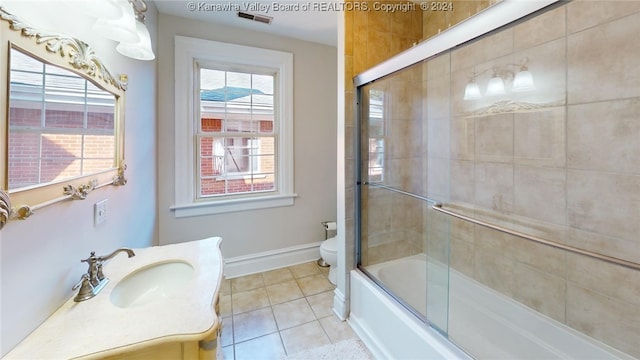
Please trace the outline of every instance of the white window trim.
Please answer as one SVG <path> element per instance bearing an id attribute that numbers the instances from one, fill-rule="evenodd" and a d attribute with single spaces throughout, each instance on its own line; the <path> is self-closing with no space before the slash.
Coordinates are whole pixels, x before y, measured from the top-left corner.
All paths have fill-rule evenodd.
<path id="1" fill-rule="evenodd" d="M 296 195 L 294 191 L 293 160 L 293 54 L 285 52 L 206 40 L 179 36 L 175 36 L 175 192 L 174 205 L 170 207 L 176 218 L 260 209 L 293 205 Z M 276 88 L 280 91 L 277 101 L 278 120 L 276 124 L 279 135 L 276 170 L 277 180 L 277 191 L 233 198 L 226 197 L 196 201 L 196 156 L 194 119 L 195 105 L 199 92 L 195 86 L 197 61 L 222 63 L 273 68 L 278 72 Z"/>

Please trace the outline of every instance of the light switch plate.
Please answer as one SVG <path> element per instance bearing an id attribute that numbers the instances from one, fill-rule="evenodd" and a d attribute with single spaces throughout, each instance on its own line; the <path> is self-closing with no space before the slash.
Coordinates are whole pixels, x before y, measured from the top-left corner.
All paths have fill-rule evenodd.
<path id="1" fill-rule="evenodd" d="M 94 204 L 94 226 L 96 226 L 106 221 L 107 215 L 107 204 L 108 200 L 104 199 Z"/>

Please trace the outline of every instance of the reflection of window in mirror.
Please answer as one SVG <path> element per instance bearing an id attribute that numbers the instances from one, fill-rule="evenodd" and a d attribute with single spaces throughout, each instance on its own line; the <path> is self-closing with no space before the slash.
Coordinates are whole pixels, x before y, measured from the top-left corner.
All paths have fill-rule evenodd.
<path id="1" fill-rule="evenodd" d="M 116 100 L 114 95 L 97 87 L 91 82 L 72 72 L 40 61 L 12 47 L 10 54 L 10 78 L 8 171 L 8 189 L 12 190 L 40 184 L 65 180 L 114 168 L 116 152 L 115 139 L 115 108 Z"/>

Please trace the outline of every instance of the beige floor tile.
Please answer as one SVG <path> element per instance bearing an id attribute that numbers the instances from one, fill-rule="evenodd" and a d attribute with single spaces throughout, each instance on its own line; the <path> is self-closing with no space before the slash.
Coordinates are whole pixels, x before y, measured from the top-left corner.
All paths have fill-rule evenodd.
<path id="1" fill-rule="evenodd" d="M 301 264 L 300 264 L 289 267 L 289 268 L 295 277 L 298 278 L 305 277 L 311 275 L 319 274 L 321 272 L 320 271 L 318 267 L 315 263 L 316 262 L 309 262 Z"/>
<path id="2" fill-rule="evenodd" d="M 329 267 L 319 267 L 320 272 L 326 277 L 328 277 L 330 269 Z"/>
<path id="3" fill-rule="evenodd" d="M 298 284 L 294 279 L 289 281 L 285 282 L 268 286 L 266 289 L 271 303 L 273 305 L 301 298 L 304 296 Z"/>
<path id="4" fill-rule="evenodd" d="M 305 298 L 299 299 L 272 306 L 273 311 L 279 331 L 296 326 L 312 321 L 316 320 L 315 316 Z"/>
<path id="5" fill-rule="evenodd" d="M 267 360 L 276 360 L 285 354 L 285 351 L 279 334 L 276 333 L 271 334 L 244 342 L 235 344 L 235 360 L 260 360 L 262 359 Z"/>
<path id="6" fill-rule="evenodd" d="M 280 332 L 287 354 L 294 354 L 303 350 L 324 345 L 331 343 L 318 321 L 314 321 L 299 326 L 284 330 Z"/>
<path id="7" fill-rule="evenodd" d="M 346 340 L 358 337 L 353 331 L 350 326 L 346 321 L 342 321 L 335 316 L 331 316 L 320 319 L 319 321 L 321 325 L 330 339 L 332 343 L 336 343 L 345 340 Z"/>
<path id="8" fill-rule="evenodd" d="M 334 286 L 329 282 L 327 278 L 322 275 L 323 274 L 318 273 L 318 274 L 305 277 L 299 278 L 297 280 L 304 295 L 307 296 L 316 294 L 330 290 L 334 289 Z"/>
<path id="9" fill-rule="evenodd" d="M 227 279 L 223 279 L 221 283 L 220 291 L 220 295 L 230 295 L 231 293 L 231 280 Z"/>
<path id="10" fill-rule="evenodd" d="M 234 360 L 234 346 L 232 345 L 228 345 L 230 346 L 222 347 L 222 356 L 224 360 Z"/>
<path id="11" fill-rule="evenodd" d="M 267 286 L 284 282 L 295 279 L 292 273 L 288 268 L 282 268 L 262 273 L 263 279 L 265 286 Z"/>
<path id="12" fill-rule="evenodd" d="M 330 344 L 331 342 L 320 325 L 320 323 L 316 321 L 311 322 L 281 331 L 280 334 L 284 347 L 288 354 L 294 354 L 303 350 L 309 349 L 320 346 Z"/>
<path id="13" fill-rule="evenodd" d="M 220 316 L 223 317 L 231 316 L 232 314 L 232 306 L 231 295 L 220 295 L 219 298 L 219 304 Z"/>
<path id="14" fill-rule="evenodd" d="M 253 274 L 231 279 L 231 290 L 233 294 L 262 287 L 264 287 L 264 283 L 262 278 L 262 274 L 258 273 L 259 274 Z"/>
<path id="15" fill-rule="evenodd" d="M 220 342 L 223 347 L 234 344 L 233 335 L 233 320 L 231 317 L 227 317 L 222 319 L 222 329 Z"/>
<path id="16" fill-rule="evenodd" d="M 236 293 L 231 296 L 232 302 L 232 311 L 234 315 L 266 307 L 270 305 L 268 296 L 267 292 L 265 288 L 259 288 L 257 289 Z"/>
<path id="17" fill-rule="evenodd" d="M 233 332 L 234 340 L 236 344 L 240 342 L 252 339 L 273 333 L 277 331 L 277 327 L 271 308 L 264 308 L 253 311 L 233 316 Z"/>
<path id="18" fill-rule="evenodd" d="M 334 291 L 328 291 L 306 297 L 317 319 L 324 318 L 322 317 L 330 316 L 334 314 L 333 309 L 333 305 Z"/>

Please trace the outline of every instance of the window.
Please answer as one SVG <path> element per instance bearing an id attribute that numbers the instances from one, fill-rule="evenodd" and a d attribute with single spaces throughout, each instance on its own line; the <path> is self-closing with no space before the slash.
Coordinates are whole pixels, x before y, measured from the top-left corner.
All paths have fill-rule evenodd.
<path id="1" fill-rule="evenodd" d="M 291 205 L 296 195 L 293 191 L 293 158 L 292 105 L 293 67 L 292 54 L 283 52 L 176 36 L 176 91 L 175 120 L 176 188 L 174 210 L 177 217 L 201 215 Z"/>

